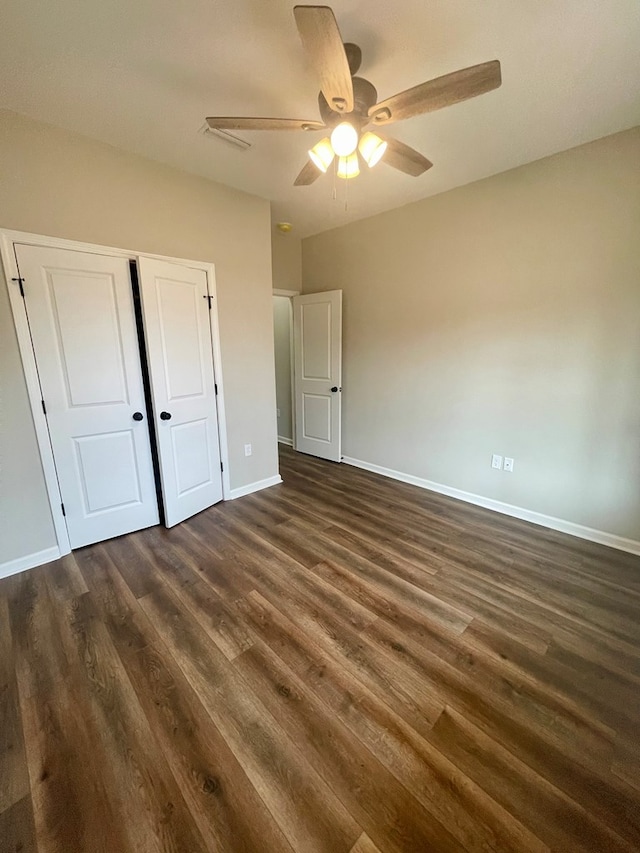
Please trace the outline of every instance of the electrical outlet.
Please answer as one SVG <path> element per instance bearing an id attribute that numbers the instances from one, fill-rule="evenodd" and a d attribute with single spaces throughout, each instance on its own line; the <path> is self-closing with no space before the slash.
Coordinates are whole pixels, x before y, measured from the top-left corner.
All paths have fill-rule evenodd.
<path id="1" fill-rule="evenodd" d="M 492 454 L 491 468 L 501 470 L 503 462 L 503 456 L 496 454 Z"/>
<path id="2" fill-rule="evenodd" d="M 277 418 L 280 418 L 281 414 L 281 412 L 280 408 L 277 408 Z"/>
<path id="3" fill-rule="evenodd" d="M 513 458 L 505 457 L 504 460 L 504 471 L 511 472 L 513 472 L 514 468 L 514 460 Z"/>
<path id="4" fill-rule="evenodd" d="M 244 447 L 245 456 L 248 457 L 252 455 L 252 445 L 250 444 L 245 444 Z"/>

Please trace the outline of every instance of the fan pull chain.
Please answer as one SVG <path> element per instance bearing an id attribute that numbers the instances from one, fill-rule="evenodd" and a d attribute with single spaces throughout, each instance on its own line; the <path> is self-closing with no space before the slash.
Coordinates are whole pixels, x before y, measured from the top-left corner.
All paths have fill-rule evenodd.
<path id="1" fill-rule="evenodd" d="M 336 185 L 337 169 L 337 165 L 336 158 L 334 158 L 333 167 L 333 181 L 332 198 L 333 202 L 337 200 L 337 189 Z"/>

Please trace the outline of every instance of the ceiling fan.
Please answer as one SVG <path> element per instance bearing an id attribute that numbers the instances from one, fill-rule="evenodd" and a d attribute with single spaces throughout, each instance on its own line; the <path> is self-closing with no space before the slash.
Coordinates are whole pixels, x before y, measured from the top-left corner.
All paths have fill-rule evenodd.
<path id="1" fill-rule="evenodd" d="M 244 117 L 210 117 L 206 119 L 210 128 L 220 130 L 293 130 L 313 131 L 329 130 L 330 134 L 311 148 L 308 161 L 293 183 L 298 186 L 311 184 L 324 173 L 337 155 L 337 176 L 347 179 L 359 175 L 359 155 L 371 168 L 380 160 L 408 175 L 419 176 L 434 164 L 414 149 L 395 139 L 377 133 L 377 128 L 466 100 L 498 88 L 501 83 L 500 62 L 495 60 L 466 68 L 423 83 L 378 102 L 376 89 L 369 81 L 356 75 L 361 63 L 361 50 L 356 44 L 343 43 L 332 8 L 325 6 L 298 6 L 293 11 L 303 45 L 320 80 L 321 90 L 318 97 L 320 120 Z"/>

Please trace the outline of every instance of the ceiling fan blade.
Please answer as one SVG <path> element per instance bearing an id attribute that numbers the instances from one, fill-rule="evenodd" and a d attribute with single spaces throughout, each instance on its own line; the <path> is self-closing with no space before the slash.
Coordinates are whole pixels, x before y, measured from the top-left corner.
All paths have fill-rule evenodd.
<path id="1" fill-rule="evenodd" d="M 306 186 L 311 184 L 322 174 L 318 168 L 309 159 L 294 181 L 294 186 Z"/>
<path id="2" fill-rule="evenodd" d="M 236 117 L 209 117 L 205 120 L 211 129 L 228 130 L 320 130 L 326 126 L 321 122 L 313 120 L 286 119 L 280 118 Z"/>
<path id="3" fill-rule="evenodd" d="M 328 6 L 295 6 L 293 10 L 298 30 L 304 47 L 320 80 L 321 90 L 332 110 L 339 113 L 350 113 L 354 108 L 354 100 L 352 80 L 346 53 L 333 11 Z"/>
<path id="4" fill-rule="evenodd" d="M 382 158 L 383 162 L 409 175 L 416 177 L 422 174 L 434 165 L 430 161 L 417 151 L 409 146 L 397 140 L 390 138 L 384 138 L 387 143 L 387 148 Z"/>
<path id="5" fill-rule="evenodd" d="M 501 84 L 501 76 L 500 61 L 494 60 L 448 74 L 406 90 L 378 103 L 369 109 L 369 115 L 374 125 L 382 125 L 439 109 L 474 97 L 498 88 Z"/>

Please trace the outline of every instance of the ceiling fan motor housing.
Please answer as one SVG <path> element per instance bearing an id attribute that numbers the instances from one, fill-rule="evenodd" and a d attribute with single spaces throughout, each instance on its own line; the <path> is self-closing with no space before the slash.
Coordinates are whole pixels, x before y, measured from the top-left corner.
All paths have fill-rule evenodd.
<path id="1" fill-rule="evenodd" d="M 351 113 L 339 113 L 331 109 L 324 95 L 320 92 L 318 96 L 319 111 L 321 118 L 328 128 L 332 128 L 341 122 L 346 121 L 350 122 L 357 130 L 361 130 L 370 120 L 368 114 L 369 109 L 377 102 L 377 91 L 373 85 L 364 78 L 353 77 L 354 109 Z"/>

